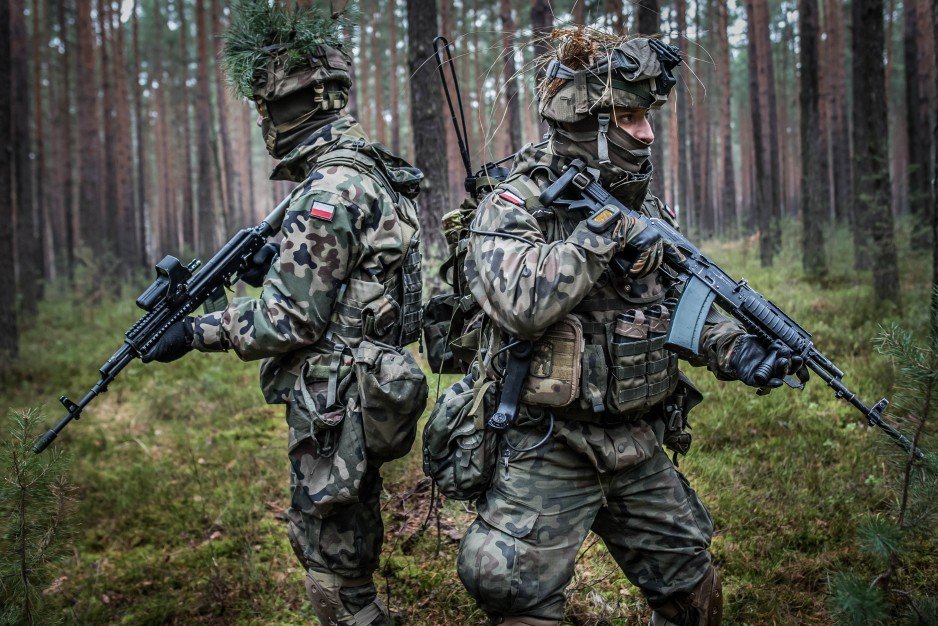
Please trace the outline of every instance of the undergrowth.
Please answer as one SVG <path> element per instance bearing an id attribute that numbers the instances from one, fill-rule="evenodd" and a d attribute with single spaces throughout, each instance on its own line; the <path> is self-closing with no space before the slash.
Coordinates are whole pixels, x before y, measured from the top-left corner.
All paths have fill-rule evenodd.
<path id="1" fill-rule="evenodd" d="M 52 446 L 69 450 L 77 501 L 69 555 L 49 576 L 40 599 L 51 613 L 68 622 L 86 624 L 290 624 L 313 621 L 303 589 L 303 574 L 288 545 L 285 518 L 289 477 L 283 407 L 264 405 L 257 383 L 257 366 L 232 356 L 194 354 L 170 365 L 134 363 Z M 718 382 L 704 370 L 685 368 L 707 397 L 691 416 L 695 444 L 680 466 L 714 515 L 716 530 L 712 551 L 725 581 L 727 624 L 831 624 L 826 589 L 831 572 L 853 572 L 867 581 L 879 566 L 857 547 L 858 520 L 891 511 L 894 466 L 880 461 L 879 432 L 870 430 L 855 410 L 837 399 L 815 377 L 802 393 L 785 388 L 762 398 L 740 385 Z M 816 345 L 846 372 L 845 382 L 869 403 L 891 394 L 897 378 L 890 361 L 874 352 L 872 341 L 881 326 L 895 321 L 916 334 L 928 328 L 928 259 L 902 256 L 903 305 L 880 302 L 870 290 L 870 275 L 853 273 L 849 236 L 828 236 L 831 269 L 823 285 L 809 283 L 801 272 L 797 233 L 789 227 L 774 269 L 760 269 L 757 242 L 748 239 L 705 245 L 705 249 L 735 277 L 743 277 L 813 333 Z M 455 574 L 457 540 L 475 516 L 469 505 L 445 501 L 439 520 L 429 515 L 430 487 L 420 471 L 419 441 L 411 455 L 384 468 L 386 541 L 377 583 L 400 624 L 476 624 L 483 620 Z M 52 422 L 62 411 L 55 399 L 60 393 L 80 394 L 96 380 L 97 368 L 119 345 L 122 333 L 136 317 L 133 289 L 114 300 L 91 306 L 69 293 L 44 302 L 22 336 L 23 361 L 2 378 L 1 407 L 40 407 Z M 585 543 L 569 593 L 568 622 L 581 625 L 646 623 L 649 614 L 638 592 L 622 575 L 602 545 L 592 537 Z M 916 537 L 903 562 L 904 587 L 921 597 L 938 588 L 937 543 L 933 533 Z M 435 399 L 436 377 L 431 375 L 431 406 Z M 444 376 L 443 387 L 456 379 Z"/>

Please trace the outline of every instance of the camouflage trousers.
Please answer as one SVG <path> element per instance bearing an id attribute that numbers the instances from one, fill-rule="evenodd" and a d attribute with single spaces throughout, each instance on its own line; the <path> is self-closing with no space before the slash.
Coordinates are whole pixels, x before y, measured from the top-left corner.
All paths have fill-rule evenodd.
<path id="1" fill-rule="evenodd" d="M 343 468 L 352 460 L 340 458 L 342 445 L 330 456 L 321 456 L 319 444 L 311 437 L 295 437 L 296 426 L 307 420 L 293 404 L 287 404 L 287 421 L 291 430 L 291 444 L 289 454 L 291 466 L 291 506 L 287 513 L 290 543 L 298 559 L 306 570 L 334 574 L 347 582 L 339 593 L 346 609 L 353 614 L 375 600 L 376 590 L 371 578 L 378 566 L 383 537 L 383 526 L 380 508 L 382 480 L 377 467 L 367 466 L 356 479 L 357 497 L 348 497 L 338 504 L 335 498 L 319 499 L 326 490 L 321 482 L 327 474 L 331 483 L 340 482 L 346 473 Z M 342 424 L 344 428 L 354 424 Z"/>
<path id="2" fill-rule="evenodd" d="M 478 516 L 461 542 L 457 570 L 466 588 L 484 610 L 492 616 L 530 616 L 561 621 L 564 610 L 564 591 L 573 574 L 576 555 L 590 530 L 599 535 L 624 573 L 651 603 L 660 603 L 670 595 L 692 590 L 710 567 L 709 545 L 713 529 L 709 513 L 659 445 L 647 423 L 606 428 L 582 422 L 558 421 L 552 438 L 538 448 L 523 452 L 513 451 L 502 442 L 503 456 L 488 492 L 477 503 Z M 528 448 L 544 436 L 542 429 L 510 430 L 508 438 L 516 449 Z"/>

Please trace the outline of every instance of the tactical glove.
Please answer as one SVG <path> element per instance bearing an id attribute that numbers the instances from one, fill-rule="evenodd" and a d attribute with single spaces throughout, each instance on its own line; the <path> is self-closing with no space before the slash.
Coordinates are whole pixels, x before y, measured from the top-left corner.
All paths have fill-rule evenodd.
<path id="1" fill-rule="evenodd" d="M 617 232 L 619 242 L 617 259 L 622 265 L 627 266 L 630 275 L 637 277 L 648 275 L 659 267 L 664 257 L 664 249 L 660 236 L 656 231 L 647 228 L 643 222 L 632 217 L 627 216 L 622 219 Z"/>
<path id="2" fill-rule="evenodd" d="M 801 358 L 792 354 L 791 350 L 780 341 L 775 341 L 766 348 L 762 344 L 758 338 L 752 335 L 743 335 L 737 341 L 732 353 L 730 364 L 739 380 L 749 386 L 766 389 L 781 387 L 785 377 L 791 374 L 797 374 L 802 383 L 807 381 L 807 371 Z"/>
<path id="3" fill-rule="evenodd" d="M 272 243 L 266 243 L 253 255 L 248 268 L 241 276 L 242 281 L 253 287 L 261 287 L 265 277 L 271 266 L 274 260 L 279 253 L 279 245 Z"/>
<path id="4" fill-rule="evenodd" d="M 192 350 L 194 317 L 187 317 L 174 324 L 162 335 L 157 343 L 146 353 L 141 358 L 144 363 L 155 361 L 166 363 L 171 362 L 180 358 Z"/>

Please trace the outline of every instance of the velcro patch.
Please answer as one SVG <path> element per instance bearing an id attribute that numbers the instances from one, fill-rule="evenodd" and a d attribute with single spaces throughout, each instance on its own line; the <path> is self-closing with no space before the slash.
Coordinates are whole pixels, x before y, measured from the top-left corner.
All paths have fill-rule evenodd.
<path id="1" fill-rule="evenodd" d="M 673 219 L 677 219 L 675 211 L 668 205 L 664 203 L 664 208 L 668 215 Z"/>
<path id="2" fill-rule="evenodd" d="M 499 197 L 517 206 L 524 206 L 524 201 L 513 193 L 506 191 L 499 193 Z"/>
<path id="3" fill-rule="evenodd" d="M 310 211 L 310 216 L 328 221 L 332 221 L 335 213 L 335 206 L 330 204 L 316 201 L 315 200 Z"/>

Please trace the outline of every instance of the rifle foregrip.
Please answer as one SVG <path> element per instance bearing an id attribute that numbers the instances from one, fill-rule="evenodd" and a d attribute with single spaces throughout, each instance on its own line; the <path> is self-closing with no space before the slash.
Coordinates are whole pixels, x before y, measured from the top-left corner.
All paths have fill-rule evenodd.
<path id="1" fill-rule="evenodd" d="M 771 358 L 761 363 L 756 369 L 753 376 L 754 382 L 759 385 L 762 386 L 768 383 L 774 370 L 774 363 L 775 359 Z"/>
<path id="2" fill-rule="evenodd" d="M 45 450 L 57 437 L 57 433 L 53 430 L 50 429 L 35 442 L 32 447 L 32 451 L 37 454 L 38 454 Z"/>

